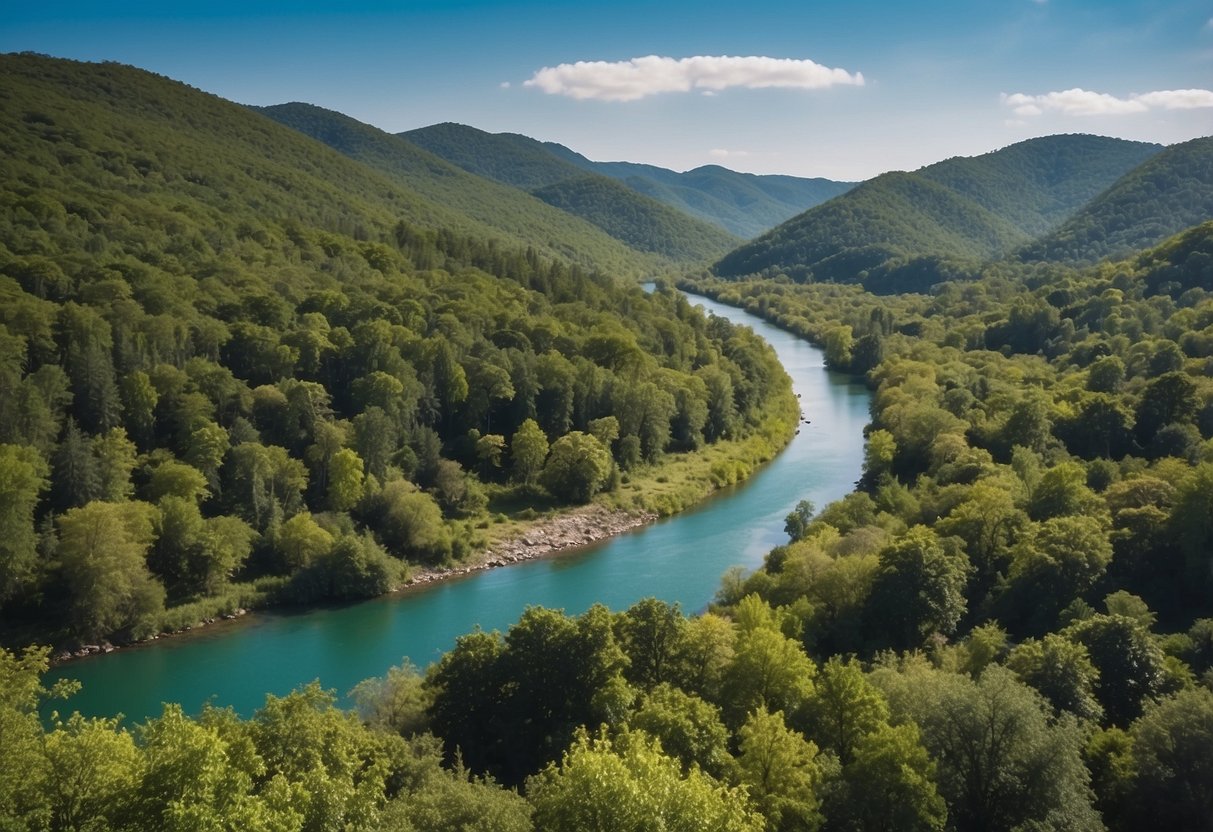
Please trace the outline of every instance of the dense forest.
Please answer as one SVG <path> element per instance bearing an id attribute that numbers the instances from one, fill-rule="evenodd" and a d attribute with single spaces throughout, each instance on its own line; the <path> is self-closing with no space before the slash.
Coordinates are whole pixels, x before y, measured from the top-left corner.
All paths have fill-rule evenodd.
<path id="1" fill-rule="evenodd" d="M 1213 216 L 1213 138 L 1205 137 L 1169 147 L 1126 175 L 1058 228 L 1018 253 L 1022 259 L 1073 262 L 1093 262 L 1105 257 L 1123 257 L 1138 249 L 1157 244 L 1165 239 Z"/>
<path id="2" fill-rule="evenodd" d="M 706 277 L 686 284 L 753 312 L 824 345 L 830 365 L 866 377 L 875 392 L 863 477 L 856 492 L 816 514 L 805 505 L 787 519 L 791 543 L 773 550 L 758 573 L 726 575 L 717 603 L 735 621 L 760 600 L 785 617 L 783 626 L 818 663 L 857 657 L 897 723 L 915 726 L 935 767 L 932 780 L 947 804 L 948 827 L 958 829 L 1099 828 L 1100 819 L 1110 829 L 1209 829 L 1213 797 L 1213 363 L 1213 221 L 1132 258 L 1081 271 L 1053 265 L 988 267 L 980 280 L 938 284 L 929 295 L 877 296 L 852 285 L 797 285 L 785 279 L 730 283 Z"/>
<path id="3" fill-rule="evenodd" d="M 448 162 L 412 143 L 414 137 L 439 153 L 449 151 L 449 145 L 424 142 L 425 130 L 395 136 L 323 108 L 297 103 L 256 109 L 269 117 L 321 141 L 350 156 L 394 177 L 445 205 L 455 205 L 498 226 L 538 213 L 546 219 L 551 237 L 569 244 L 571 219 L 585 222 L 634 250 L 679 263 L 701 263 L 727 252 L 741 240 L 707 223 L 641 195 L 603 176 L 592 176 L 547 155 L 535 141 L 521 137 L 497 137 L 453 125 L 456 136 L 486 137 L 488 146 L 473 142 L 472 148 L 494 165 L 469 165 L 466 156 L 452 154 Z M 540 214 L 536 200 L 551 206 Z M 453 182 L 468 186 L 456 189 Z"/>
<path id="4" fill-rule="evenodd" d="M 784 175 L 740 173 L 717 165 L 705 165 L 681 173 L 651 165 L 628 162 L 596 162 L 560 144 L 545 142 L 544 148 L 584 169 L 611 177 L 666 204 L 713 223 L 743 238 L 755 237 L 804 211 L 850 190 L 856 183 L 819 178 L 807 178 Z"/>
<path id="5" fill-rule="evenodd" d="M 391 219 L 405 198 L 428 210 L 424 198 L 259 115 L 134 69 L 7 57 L 4 141 L 7 158 L 0 243 L 0 444 L 4 485 L 0 605 L 7 644 L 33 636 L 63 644 L 141 638 L 249 606 L 371 596 L 401 585 L 412 565 L 450 565 L 551 507 L 607 494 L 614 506 L 669 514 L 769 457 L 789 433 L 795 412 L 785 376 L 770 350 L 747 331 L 704 317 L 673 293 L 653 294 L 524 246 L 484 241 L 463 231 Z M 703 456 L 677 483 L 654 471 L 667 453 L 690 452 L 726 440 L 729 451 Z M 207 126 L 190 130 L 187 112 Z"/>
<path id="6" fill-rule="evenodd" d="M 873 830 L 1200 830 L 1213 828 L 1213 220 L 1119 260 L 1092 265 L 973 260 L 957 281 L 922 266 L 922 293 L 877 294 L 856 283 L 800 283 L 788 274 L 681 276 L 680 285 L 741 306 L 823 346 L 829 366 L 867 381 L 874 393 L 863 471 L 854 493 L 826 507 L 802 502 L 786 519 L 787 544 L 772 549 L 759 571 L 726 573 L 711 609 L 695 616 L 651 598 L 619 612 L 596 605 L 579 616 L 533 607 L 505 632 L 470 632 L 428 669 L 404 664 L 356 686 L 352 712 L 314 683 L 244 716 L 212 706 L 193 716 L 172 703 L 142 725 L 70 715 L 72 683 L 43 687 L 49 647 L 0 650 L 0 828 L 26 830 Z M 796 405 L 774 355 L 747 330 L 701 315 L 664 279 L 651 295 L 608 271 L 639 263 L 605 242 L 578 260 L 439 203 L 392 176 L 250 111 L 131 68 L 0 57 L 4 186 L 0 196 L 0 604 L 6 643 L 141 635 L 243 604 L 361 597 L 390 589 L 411 565 L 451 562 L 535 512 L 572 500 L 671 512 L 766 460 L 789 432 Z M 670 484 L 662 462 L 690 450 L 700 475 Z"/>
<path id="7" fill-rule="evenodd" d="M 750 274 L 787 275 L 799 280 L 858 282 L 878 291 L 926 291 L 931 285 L 960 275 L 977 276 L 982 262 L 1009 255 L 1041 235 L 1051 232 L 1109 189 L 1124 187 L 1120 177 L 1153 166 L 1157 173 L 1148 178 L 1159 192 L 1151 200 L 1176 202 L 1157 214 L 1188 220 L 1177 223 L 1162 222 L 1165 233 L 1127 232 L 1121 235 L 1139 248 L 1156 243 L 1207 217 L 1202 208 L 1213 188 L 1207 169 L 1208 146 L 1195 143 L 1187 154 L 1174 147 L 1161 155 L 1158 145 L 1085 135 L 1060 135 L 1028 140 L 982 156 L 949 159 L 913 172 L 885 173 L 793 219 L 721 259 L 713 269 L 719 276 L 736 277 Z M 1105 211 L 1085 224 L 1107 225 L 1109 235 L 1126 221 Z M 1093 259 L 1125 250 L 1099 249 Z M 1142 207 L 1142 218 L 1152 216 L 1152 208 Z"/>
<path id="8" fill-rule="evenodd" d="M 743 174 L 717 166 L 705 166 L 681 173 L 659 167 L 625 162 L 594 162 L 564 146 L 510 133 L 494 134 L 461 124 L 445 123 L 408 131 L 400 136 L 473 173 L 532 192 L 587 178 L 589 173 L 606 198 L 592 206 L 595 214 L 615 207 L 627 214 L 642 210 L 654 215 L 660 230 L 671 214 L 653 211 L 652 200 L 674 210 L 674 216 L 698 218 L 738 238 L 751 238 L 806 210 L 850 189 L 853 183 L 788 176 Z M 607 189 L 602 180 L 614 180 L 633 192 L 632 198 Z M 703 236 L 703 228 L 694 226 L 696 235 Z"/>

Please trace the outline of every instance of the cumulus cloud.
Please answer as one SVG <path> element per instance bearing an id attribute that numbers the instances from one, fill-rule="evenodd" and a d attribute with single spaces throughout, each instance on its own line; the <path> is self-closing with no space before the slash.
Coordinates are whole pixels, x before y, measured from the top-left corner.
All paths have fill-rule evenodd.
<path id="1" fill-rule="evenodd" d="M 1187 89 L 1150 92 L 1136 97 L 1136 100 L 1143 102 L 1148 106 L 1171 110 L 1178 109 L 1193 109 L 1213 107 L 1213 91 L 1202 89 Z"/>
<path id="2" fill-rule="evenodd" d="M 1011 107 L 1017 116 L 1026 117 L 1040 116 L 1046 112 L 1055 112 L 1075 116 L 1122 115 L 1142 113 L 1154 109 L 1175 110 L 1213 107 L 1213 91 L 1202 89 L 1166 90 L 1131 95 L 1125 99 L 1108 94 L 1075 88 L 1063 91 L 1058 91 L 1037 95 L 1018 93 L 1001 95 L 1004 105 Z"/>
<path id="3" fill-rule="evenodd" d="M 863 73 L 851 73 L 843 69 L 826 67 L 811 60 L 763 57 L 697 56 L 680 59 L 651 55 L 624 61 L 579 61 L 540 69 L 523 84 L 550 94 L 557 94 L 579 99 L 630 101 L 661 93 L 697 91 L 711 93 L 730 88 L 778 88 L 817 89 L 840 85 L 863 86 Z"/>

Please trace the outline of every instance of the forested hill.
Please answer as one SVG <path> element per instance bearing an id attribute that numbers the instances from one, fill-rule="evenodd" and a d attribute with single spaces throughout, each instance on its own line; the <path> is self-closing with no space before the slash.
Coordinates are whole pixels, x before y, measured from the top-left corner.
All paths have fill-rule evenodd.
<path id="1" fill-rule="evenodd" d="M 465 125 L 447 122 L 401 133 L 402 137 L 471 172 L 526 190 L 530 190 L 585 176 L 585 170 L 551 153 L 541 142 L 519 134 L 505 133 L 494 134 Z"/>
<path id="2" fill-rule="evenodd" d="M 637 250 L 658 253 L 680 261 L 705 261 L 719 256 L 735 247 L 742 239 L 652 199 L 638 195 L 622 183 L 597 175 L 585 175 L 533 190 L 534 196 L 552 206 L 584 219 Z"/>
<path id="3" fill-rule="evenodd" d="M 586 170 L 606 175 L 621 181 L 633 189 L 720 226 L 742 237 L 752 238 L 809 209 L 851 189 L 856 183 L 817 178 L 805 178 L 783 175 L 760 175 L 736 172 L 717 165 L 707 165 L 684 172 L 678 172 L 656 166 L 626 162 L 595 162 L 561 144 L 543 143 L 552 153 Z"/>
<path id="4" fill-rule="evenodd" d="M 1127 174 L 1050 234 L 1031 244 L 1020 252 L 1022 259 L 1079 262 L 1091 262 L 1107 257 L 1122 257 L 1137 249 L 1156 244 L 1186 228 L 1213 218 L 1213 137 L 1203 137 L 1169 147 Z"/>
<path id="5" fill-rule="evenodd" d="M 301 102 L 254 109 L 272 119 L 320 141 L 383 174 L 445 209 L 455 210 L 522 243 L 575 260 L 588 256 L 597 261 L 646 262 L 656 266 L 655 258 L 645 259 L 623 250 L 624 246 L 647 253 L 667 253 L 630 246 L 594 225 L 551 206 L 519 190 L 470 173 L 405 140 L 339 113 Z M 711 248 L 692 257 L 702 259 L 717 249 Z"/>
<path id="6" fill-rule="evenodd" d="M 596 163 L 562 145 L 542 142 L 517 134 L 493 134 L 463 125 L 444 123 L 400 134 L 406 138 L 469 171 L 532 191 L 584 178 L 588 172 L 621 182 L 633 191 L 743 238 L 750 238 L 803 211 L 853 187 L 853 183 L 782 176 L 759 176 L 734 172 L 718 166 L 707 166 L 681 173 L 649 165 L 616 162 Z"/>
<path id="7" fill-rule="evenodd" d="M 138 638 L 252 605 L 377 595 L 399 584 L 413 564 L 449 564 L 472 552 L 520 510 L 525 517 L 605 492 L 619 505 L 669 513 L 718 485 L 708 460 L 696 456 L 676 481 L 647 487 L 664 456 L 731 439 L 728 457 L 744 467 L 768 457 L 794 420 L 794 401 L 773 353 L 750 333 L 704 317 L 672 292 L 647 294 L 633 282 L 582 269 L 418 194 L 400 181 L 240 106 L 132 67 L 11 54 L 0 59 L 0 440 L 0 641 L 54 643 Z"/>
<path id="8" fill-rule="evenodd" d="M 864 278 L 863 271 L 888 270 L 919 257 L 976 262 L 999 256 L 1060 223 L 1128 171 L 1158 151 L 1157 145 L 1084 135 L 1068 135 L 1029 140 L 983 156 L 950 159 L 911 173 L 887 173 L 803 214 L 723 258 L 714 269 L 720 276 L 736 276 L 772 270 L 800 278 L 847 281 Z"/>
<path id="9" fill-rule="evenodd" d="M 463 125 L 445 123 L 400 134 L 400 136 L 472 173 L 527 191 L 544 202 L 589 222 L 636 249 L 684 261 L 712 260 L 736 246 L 741 240 L 718 227 L 623 186 L 608 177 L 590 173 L 551 154 L 541 142 L 516 134 L 493 134 Z"/>

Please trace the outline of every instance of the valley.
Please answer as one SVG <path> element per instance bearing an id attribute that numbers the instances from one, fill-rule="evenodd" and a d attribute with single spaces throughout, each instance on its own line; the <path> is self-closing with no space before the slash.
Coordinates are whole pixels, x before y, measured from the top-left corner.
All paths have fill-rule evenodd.
<path id="1" fill-rule="evenodd" d="M 855 181 L 591 159 L 564 143 L 445 121 L 399 132 L 301 101 L 247 106 L 131 65 L 0 54 L 0 772 L 0 826 L 17 829 L 548 830 L 1078 830 L 1207 829 L 1213 800 L 1213 137 L 1150 141 L 1080 133 L 1042 133 L 986 151 Z M 756 57 L 559 64 L 500 94 L 546 94 L 577 78 L 569 107 L 632 106 L 650 65 L 712 99 L 830 77 L 862 90 L 861 74 Z M 1070 105 L 1167 114 L 1205 108 L 1205 89 L 1094 99 L 1003 95 L 1021 121 Z M 115 643 L 123 649 L 50 666 L 53 655 Z M 776 74 L 729 90 L 729 72 Z M 715 147 L 711 158 L 758 159 L 751 151 Z M 593 73 L 616 78 L 596 94 Z"/>

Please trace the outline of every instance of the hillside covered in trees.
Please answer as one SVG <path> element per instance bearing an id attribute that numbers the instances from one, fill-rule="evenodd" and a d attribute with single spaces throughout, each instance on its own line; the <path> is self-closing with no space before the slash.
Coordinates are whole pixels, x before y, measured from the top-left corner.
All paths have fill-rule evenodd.
<path id="1" fill-rule="evenodd" d="M 603 188 L 600 176 L 623 184 L 631 192 L 655 200 L 679 214 L 698 218 L 741 238 L 750 238 L 815 205 L 851 188 L 853 183 L 785 176 L 761 176 L 734 172 L 718 166 L 706 166 L 682 173 L 653 166 L 622 162 L 594 162 L 564 146 L 510 133 L 494 134 L 461 124 L 445 123 L 410 131 L 400 135 L 469 171 L 533 192 L 585 179 L 591 173 Z M 650 201 L 615 195 L 610 205 L 644 205 Z"/>
<path id="2" fill-rule="evenodd" d="M 751 274 L 786 274 L 798 280 L 860 281 L 895 291 L 916 291 L 1009 252 L 1055 227 L 1123 176 L 1162 149 L 1156 145 L 1085 135 L 1066 135 L 1033 139 L 978 157 L 949 159 L 910 173 L 885 173 L 791 220 L 721 259 L 713 269 L 719 276 L 736 277 Z"/>
<path id="3" fill-rule="evenodd" d="M 740 241 L 716 228 L 597 176 L 590 182 L 582 172 L 568 168 L 551 173 L 542 170 L 527 176 L 529 156 L 511 141 L 505 154 L 496 147 L 482 149 L 487 153 L 497 152 L 500 169 L 448 162 L 410 142 L 409 134 L 393 135 L 324 108 L 299 103 L 256 108 L 261 112 L 401 181 L 440 204 L 458 209 L 525 238 L 545 234 L 551 245 L 566 248 L 566 256 L 574 256 L 587 229 L 580 220 L 637 251 L 677 262 L 699 263 L 717 257 Z"/>
<path id="4" fill-rule="evenodd" d="M 819 663 L 856 655 L 898 722 L 914 724 L 935 766 L 932 779 L 947 804 L 948 829 L 1097 828 L 1123 829 L 1208 828 L 1213 774 L 1213 385 L 1209 381 L 1213 327 L 1213 223 L 1206 223 L 1130 259 L 1080 271 L 1050 266 L 988 266 L 980 280 L 939 284 L 930 295 L 876 296 L 855 286 L 697 280 L 688 285 L 748 309 L 824 345 L 830 365 L 866 377 L 875 391 L 864 475 L 856 492 L 816 514 L 809 505 L 788 517 L 789 544 L 771 551 L 759 572 L 726 576 L 718 606 L 738 623 L 761 598 Z M 1048 787 L 1026 774 L 1050 770 L 1041 760 L 1014 774 L 1027 724 L 1036 722 L 1053 766 L 1069 760 Z M 1002 730 L 1004 746 L 985 758 L 971 752 Z"/>
<path id="5" fill-rule="evenodd" d="M 1136 250 L 1157 244 L 1189 227 L 1213 217 L 1213 138 L 1205 137 L 1169 147 L 1130 172 L 1048 235 L 1024 248 L 1019 254 L 1022 259 L 1070 262 L 1092 262 L 1105 258 L 1122 258 Z"/>
<path id="6" fill-rule="evenodd" d="M 525 191 L 549 205 L 583 219 L 638 250 L 658 253 L 676 260 L 705 262 L 725 254 L 742 240 L 716 226 L 638 192 L 606 176 L 589 173 L 549 152 L 541 142 L 516 134 L 494 134 L 458 124 L 446 123 L 407 132 L 399 135 L 470 172 Z"/>
<path id="7" fill-rule="evenodd" d="M 653 294 L 514 241 L 477 233 L 482 226 L 384 175 L 246 109 L 133 68 L 5 55 L 2 139 L 6 156 L 0 249 L 0 468 L 4 473 L 0 610 L 8 643 L 31 634 L 61 643 L 138 638 L 251 605 L 366 597 L 398 586 L 412 565 L 449 565 L 511 526 L 504 511 L 527 515 L 610 491 L 614 505 L 669 514 L 769 456 L 790 431 L 795 412 L 785 376 L 770 350 L 748 332 L 702 316 L 674 294 Z M 741 461 L 718 471 L 706 456 L 686 481 L 649 489 L 646 473 L 665 456 L 724 441 Z"/>
<path id="8" fill-rule="evenodd" d="M 697 617 L 650 598 L 618 613 L 596 605 L 579 616 L 533 607 L 505 632 L 470 632 L 428 669 L 402 665 L 356 687 L 350 712 L 314 683 L 244 716 L 211 706 L 191 715 L 172 704 L 142 725 L 71 715 L 70 682 L 43 689 L 48 648 L 0 649 L 0 828 L 43 830 L 743 830 L 955 830 L 959 832 L 1210 829 L 1213 800 L 1213 221 L 1120 260 L 1083 267 L 1002 260 L 915 294 L 877 295 L 857 285 L 691 276 L 682 284 L 748 309 L 823 346 L 829 366 L 867 381 L 874 396 L 862 478 L 852 494 L 828 506 L 799 505 L 759 571 L 727 573 L 712 608 Z M 650 295 L 602 271 L 636 262 L 610 240 L 578 261 L 414 191 L 392 172 L 351 158 L 246 109 L 130 67 L 0 56 L 0 142 L 6 157 L 0 212 L 0 606 L 4 638 L 138 636 L 247 603 L 359 598 L 389 589 L 413 565 L 454 561 L 510 521 L 503 509 L 595 498 L 668 512 L 770 457 L 796 411 L 777 361 L 749 331 L 701 315 L 666 284 Z M 1008 235 L 1054 210 L 1035 196 L 1005 216 L 954 196 L 967 173 L 958 165 L 952 184 L 894 176 L 903 195 L 985 227 L 979 234 L 920 226 L 924 257 L 948 258 L 937 246 Z M 711 446 L 724 452 L 681 492 L 655 475 L 666 455 Z"/>
<path id="9" fill-rule="evenodd" d="M 706 165 L 683 172 L 632 162 L 596 162 L 560 144 L 545 141 L 544 146 L 554 154 L 586 170 L 614 178 L 634 189 L 667 204 L 714 223 L 741 237 L 752 238 L 804 211 L 850 190 L 856 184 L 817 177 L 807 178 L 784 175 L 760 175 L 738 172 L 716 165 Z"/>

